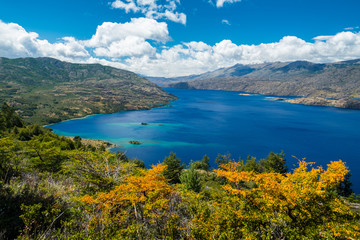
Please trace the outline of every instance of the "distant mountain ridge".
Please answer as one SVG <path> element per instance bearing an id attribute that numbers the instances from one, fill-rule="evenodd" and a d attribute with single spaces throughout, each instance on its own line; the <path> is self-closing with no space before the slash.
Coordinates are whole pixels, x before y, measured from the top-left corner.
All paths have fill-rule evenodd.
<path id="1" fill-rule="evenodd" d="M 307 101 L 292 102 L 313 105 L 325 105 L 350 108 L 360 108 L 360 102 L 352 98 L 360 98 L 360 59 L 347 61 L 321 64 L 304 61 L 264 63 L 260 64 L 244 65 L 238 64 L 228 68 L 224 68 L 214 71 L 194 76 L 182 77 L 180 82 L 174 82 L 180 78 L 169 79 L 170 83 L 163 85 L 169 87 L 178 88 L 201 89 L 220 90 L 239 91 L 269 95 L 306 97 Z M 342 99 L 341 104 L 332 102 L 318 101 L 320 98 L 327 98 Z M 311 99 L 318 99 L 312 104 Z"/>
<path id="2" fill-rule="evenodd" d="M 16 59 L 0 58 L 0 101 L 10 103 L 27 122 L 45 124 L 78 117 L 99 113 L 111 113 L 123 110 L 148 109 L 152 107 L 151 103 L 164 103 L 177 98 L 167 93 L 161 88 L 136 74 L 131 72 L 97 64 L 76 64 L 65 62 L 50 58 L 22 58 Z"/>

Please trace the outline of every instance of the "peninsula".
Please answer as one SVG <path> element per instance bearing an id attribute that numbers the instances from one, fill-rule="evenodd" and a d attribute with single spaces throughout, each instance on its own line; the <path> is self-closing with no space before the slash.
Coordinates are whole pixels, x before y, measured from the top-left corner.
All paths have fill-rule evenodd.
<path id="1" fill-rule="evenodd" d="M 119 112 L 123 110 L 132 110 L 149 109 L 153 107 L 161 106 L 172 100 L 176 100 L 176 97 L 166 92 L 155 84 L 136 74 L 131 72 L 97 64 L 76 64 L 65 62 L 50 58 L 22 58 L 16 59 L 0 58 L 0 99 L 5 102 L 14 107 L 17 113 L 28 123 L 47 124 L 54 123 L 69 119 L 78 118 L 94 114 Z"/>

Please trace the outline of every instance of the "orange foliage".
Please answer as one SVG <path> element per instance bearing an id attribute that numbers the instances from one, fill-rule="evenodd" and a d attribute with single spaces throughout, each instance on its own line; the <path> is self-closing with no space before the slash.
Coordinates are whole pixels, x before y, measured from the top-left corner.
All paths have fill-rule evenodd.
<path id="1" fill-rule="evenodd" d="M 215 170 L 218 176 L 226 178 L 230 183 L 222 187 L 230 198 L 226 206 L 220 203 L 217 207 L 217 214 L 221 214 L 225 210 L 219 208 L 228 208 L 229 212 L 235 214 L 238 220 L 253 224 L 256 228 L 245 228 L 250 231 L 244 231 L 249 234 L 256 229 L 266 235 L 277 233 L 275 236 L 280 238 L 285 232 L 296 231 L 300 234 L 307 232 L 315 237 L 323 236 L 325 232 L 329 233 L 333 237 L 339 236 L 349 238 L 360 237 L 357 226 L 346 222 L 346 218 L 351 218 L 352 214 L 348 207 L 344 204 L 333 194 L 331 194 L 331 189 L 335 189 L 343 180 L 348 171 L 344 163 L 340 160 L 329 164 L 326 171 L 321 167 L 313 168 L 309 170 L 308 166 L 312 164 L 304 161 L 299 161 L 299 167 L 292 172 L 285 175 L 277 173 L 267 173 L 257 174 L 253 172 L 243 172 L 238 170 L 239 164 L 234 161 L 222 166 L 222 169 Z M 245 189 L 244 183 L 251 182 L 255 184 L 255 188 Z M 216 216 L 220 219 L 226 218 L 226 216 Z"/>
<path id="2" fill-rule="evenodd" d="M 139 169 L 140 172 L 138 176 L 130 176 L 125 179 L 124 183 L 119 185 L 113 190 L 107 193 L 100 193 L 97 197 L 87 196 L 83 196 L 80 200 L 90 207 L 86 210 L 91 217 L 90 225 L 95 226 L 101 225 L 103 228 L 112 224 L 119 225 L 127 231 L 132 231 L 138 227 L 133 225 L 141 225 L 145 221 L 149 223 L 154 223 L 164 215 L 168 207 L 168 200 L 169 196 L 173 191 L 172 187 L 168 185 L 166 180 L 162 175 L 162 173 L 166 167 L 166 166 L 160 164 L 149 170 Z"/>

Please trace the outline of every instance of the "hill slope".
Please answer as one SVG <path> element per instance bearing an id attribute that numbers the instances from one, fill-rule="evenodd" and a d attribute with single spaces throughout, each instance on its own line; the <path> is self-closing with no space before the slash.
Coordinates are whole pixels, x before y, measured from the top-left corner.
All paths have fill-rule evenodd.
<path id="1" fill-rule="evenodd" d="M 325 64 L 319 64 L 303 61 L 284 63 L 279 62 L 249 65 L 238 65 L 195 76 L 186 77 L 182 77 L 182 82 L 168 84 L 169 87 L 220 90 L 240 91 L 270 95 L 287 96 L 299 96 L 306 97 L 308 101 L 292 101 L 295 103 L 322 105 L 338 105 L 338 107 L 355 108 L 360 108 L 360 102 L 350 98 L 360 98 L 360 60 L 353 60 L 341 62 Z M 344 101 L 335 103 L 326 101 L 317 101 L 321 98 L 330 98 L 341 99 Z"/>
<path id="2" fill-rule="evenodd" d="M 67 119 L 99 113 L 110 113 L 124 110 L 147 109 L 152 107 L 151 103 L 164 103 L 177 98 L 165 92 L 159 87 L 145 79 L 131 72 L 97 64 L 73 64 L 49 58 L 28 58 L 14 59 L 0 58 L 0 100 L 8 103 L 13 106 L 16 110 L 27 122 L 43 124 L 51 123 Z"/>

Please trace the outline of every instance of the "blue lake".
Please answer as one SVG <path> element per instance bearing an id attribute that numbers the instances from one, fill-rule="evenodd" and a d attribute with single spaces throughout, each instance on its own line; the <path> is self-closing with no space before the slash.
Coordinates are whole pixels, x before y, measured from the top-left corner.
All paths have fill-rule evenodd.
<path id="1" fill-rule="evenodd" d="M 326 107 L 305 106 L 275 101 L 272 97 L 261 95 L 241 95 L 237 92 L 199 90 L 165 89 L 180 98 L 172 103 L 172 107 L 163 107 L 142 111 L 130 111 L 111 114 L 101 114 L 63 122 L 49 126 L 58 134 L 68 136 L 79 136 L 86 138 L 102 139 L 120 145 L 111 151 L 124 151 L 129 157 L 142 159 L 148 167 L 162 161 L 172 150 L 186 165 L 192 160 L 200 160 L 206 153 L 210 158 L 212 166 L 216 167 L 214 161 L 218 153 L 225 154 L 230 153 L 236 159 L 241 158 L 245 160 L 248 154 L 255 156 L 259 159 L 266 157 L 269 152 L 285 152 L 289 169 L 293 169 L 299 159 L 305 158 L 309 161 L 325 167 L 331 161 L 342 159 L 351 170 L 354 191 L 360 194 L 360 111 Z M 141 141 L 141 145 L 128 144 L 131 139 Z M 149 125 L 140 125 L 143 121 Z"/>

